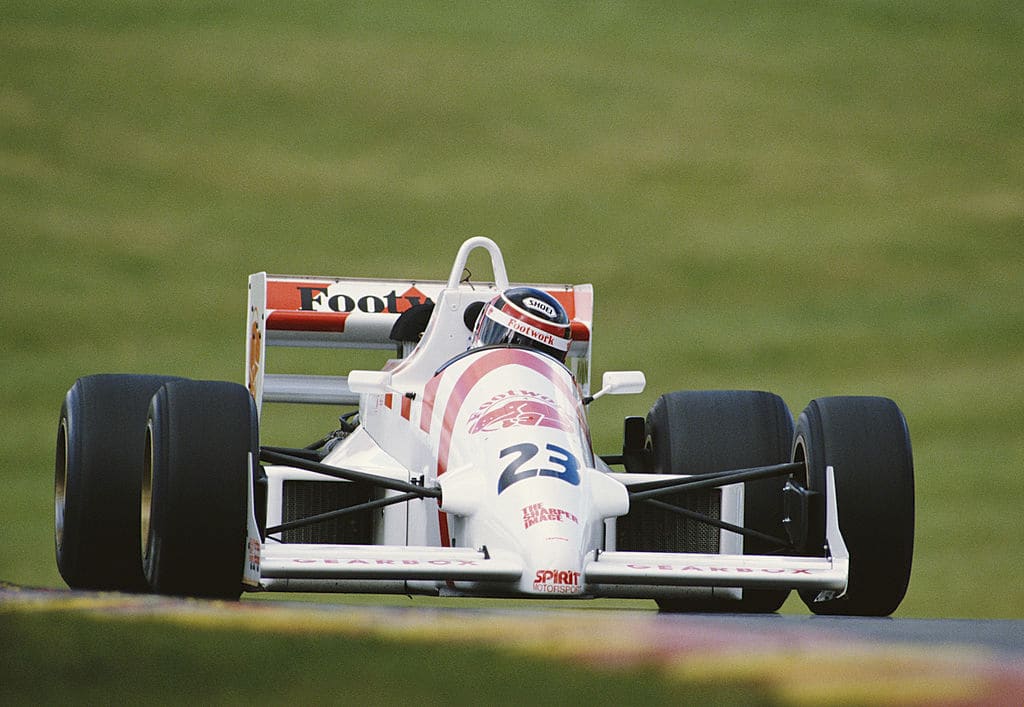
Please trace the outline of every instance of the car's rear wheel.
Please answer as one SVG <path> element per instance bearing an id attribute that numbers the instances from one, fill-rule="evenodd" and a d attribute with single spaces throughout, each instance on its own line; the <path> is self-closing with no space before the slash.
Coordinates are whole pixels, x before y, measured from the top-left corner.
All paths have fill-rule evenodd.
<path id="1" fill-rule="evenodd" d="M 70 588 L 145 592 L 148 588 L 139 559 L 139 500 L 147 410 L 152 394 L 172 377 L 147 375 L 103 374 L 80 378 L 68 391 L 62 406 L 57 434 L 55 461 L 55 547 L 58 570 Z"/>
<path id="2" fill-rule="evenodd" d="M 779 396 L 768 392 L 739 390 L 681 391 L 661 396 L 652 408 L 648 420 L 655 470 L 661 473 L 700 474 L 784 463 L 788 461 L 793 441 L 793 418 L 785 402 Z M 784 538 L 783 477 L 748 482 L 745 487 L 744 526 L 773 537 Z M 659 608 L 668 611 L 724 611 L 766 613 L 777 611 L 788 597 L 789 590 L 761 589 L 745 589 L 740 600 L 659 600 Z M 744 554 L 762 554 L 779 548 L 764 540 L 746 537 L 744 541 Z M 666 546 L 663 541 L 659 550 L 680 553 L 684 548 Z"/>
<path id="3" fill-rule="evenodd" d="M 906 420 L 895 402 L 886 398 L 861 396 L 818 398 L 811 402 L 798 418 L 793 452 L 794 460 L 805 462 L 808 489 L 821 492 L 826 491 L 826 467 L 834 469 L 839 527 L 850 556 L 849 580 L 846 592 L 841 596 L 808 590 L 800 591 L 801 598 L 813 613 L 828 615 L 887 616 L 897 609 L 906 593 L 912 565 L 914 526 L 914 489 L 912 452 Z"/>
<path id="4" fill-rule="evenodd" d="M 145 437 L 145 464 L 142 476 L 141 513 L 143 568 L 151 589 L 162 594 L 213 598 L 236 599 L 241 595 L 247 525 L 247 489 L 250 467 L 258 458 L 258 425 L 254 402 L 244 386 L 226 382 L 185 381 L 168 383 L 152 397 Z"/>

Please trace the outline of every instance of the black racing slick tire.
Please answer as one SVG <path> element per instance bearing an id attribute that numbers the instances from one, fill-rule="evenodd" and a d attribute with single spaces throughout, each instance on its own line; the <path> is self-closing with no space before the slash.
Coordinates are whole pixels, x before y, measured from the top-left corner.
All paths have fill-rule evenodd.
<path id="1" fill-rule="evenodd" d="M 232 383 L 207 381 L 169 382 L 152 397 L 145 437 L 146 450 L 141 495 L 143 570 L 151 588 L 159 594 L 236 600 L 241 594 L 247 530 L 247 492 L 250 468 L 258 458 L 258 426 L 255 405 L 246 387 Z"/>
<path id="2" fill-rule="evenodd" d="M 140 530 L 139 501 L 147 411 L 151 397 L 171 376 L 103 374 L 81 377 L 67 392 L 62 406 L 57 434 L 55 460 L 55 547 L 58 570 L 66 584 L 73 589 L 143 592 L 148 590 L 139 558 Z"/>
<path id="3" fill-rule="evenodd" d="M 812 613 L 826 615 L 887 616 L 895 611 L 905 596 L 911 572 L 914 535 L 914 489 L 912 452 L 906 419 L 896 403 L 886 398 L 862 396 L 818 398 L 811 402 L 798 419 L 793 453 L 794 461 L 805 462 L 808 489 L 821 492 L 826 491 L 826 467 L 834 469 L 838 524 L 850 557 L 848 588 L 842 596 L 808 590 L 800 591 L 801 597 Z"/>
<path id="4" fill-rule="evenodd" d="M 660 396 L 647 417 L 656 472 L 665 473 L 703 474 L 720 471 L 788 463 L 793 441 L 793 418 L 786 403 L 777 395 L 768 392 L 740 390 L 711 390 L 707 391 L 681 391 Z M 783 496 L 784 477 L 747 482 L 745 487 L 744 526 L 776 538 L 785 538 Z M 789 589 L 745 589 L 740 600 L 659 600 L 659 607 L 666 611 L 716 611 L 766 613 L 778 611 L 789 595 Z M 744 554 L 762 554 L 779 549 L 766 541 L 747 537 L 744 541 Z"/>

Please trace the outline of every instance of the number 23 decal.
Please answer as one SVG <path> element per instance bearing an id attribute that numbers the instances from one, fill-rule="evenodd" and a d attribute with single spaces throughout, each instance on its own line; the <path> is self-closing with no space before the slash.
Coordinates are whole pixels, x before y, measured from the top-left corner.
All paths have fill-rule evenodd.
<path id="1" fill-rule="evenodd" d="M 540 453 L 538 446 L 531 443 L 522 443 L 505 448 L 499 453 L 499 458 L 513 457 L 500 476 L 498 483 L 498 494 L 502 493 L 506 488 L 519 481 L 538 476 L 553 477 L 574 485 L 579 485 L 580 481 L 578 460 L 570 452 L 554 444 L 547 444 L 545 450 L 550 453 L 546 462 L 560 468 L 521 468 Z"/>

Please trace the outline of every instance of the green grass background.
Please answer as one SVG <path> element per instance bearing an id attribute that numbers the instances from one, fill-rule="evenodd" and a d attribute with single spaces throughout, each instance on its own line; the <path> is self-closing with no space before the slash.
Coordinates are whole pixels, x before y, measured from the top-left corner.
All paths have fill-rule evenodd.
<path id="1" fill-rule="evenodd" d="M 78 376 L 96 372 L 147 372 L 242 380 L 246 278 L 250 272 L 445 278 L 459 243 L 480 233 L 500 242 L 513 280 L 591 282 L 596 286 L 595 369 L 645 369 L 649 388 L 641 396 L 603 400 L 591 410 L 597 451 L 616 451 L 624 414 L 643 414 L 662 391 L 696 388 L 773 389 L 798 413 L 814 396 L 877 393 L 895 398 L 908 417 L 915 449 L 918 521 L 914 572 L 902 617 L 1021 617 L 1024 604 L 1024 532 L 1019 513 L 1024 494 L 1024 9 L 1014 2 L 563 3 L 73 2 L 0 0 L 0 476 L 0 578 L 14 583 L 60 587 L 52 550 L 52 462 L 54 431 L 63 394 Z M 326 430 L 335 411 L 318 409 L 282 420 L 268 435 L 304 444 Z"/>

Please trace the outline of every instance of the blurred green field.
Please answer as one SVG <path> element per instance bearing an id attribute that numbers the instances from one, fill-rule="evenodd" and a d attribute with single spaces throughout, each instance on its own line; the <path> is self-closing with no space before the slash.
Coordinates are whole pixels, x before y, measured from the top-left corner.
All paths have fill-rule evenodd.
<path id="1" fill-rule="evenodd" d="M 903 616 L 1021 618 L 1024 605 L 1024 529 L 1018 517 L 1024 494 L 1024 94 L 1024 8 L 1009 2 L 686 3 L 453 3 L 19 2 L 0 0 L 0 233 L 3 239 L 0 321 L 0 528 L 0 580 L 60 587 L 52 550 L 52 446 L 62 395 L 79 375 L 117 370 L 242 380 L 246 276 L 251 272 L 444 278 L 460 242 L 480 233 L 500 242 L 513 280 L 592 282 L 596 287 L 595 369 L 644 368 L 649 389 L 641 396 L 603 401 L 592 412 L 597 451 L 615 451 L 626 414 L 644 414 L 660 392 L 690 388 L 769 388 L 784 397 L 796 415 L 814 396 L 877 393 L 895 398 L 908 417 L 915 449 L 918 508 L 916 556 Z M 318 409 L 311 425 L 286 415 L 267 435 L 304 443 L 324 432 L 335 411 Z"/>

